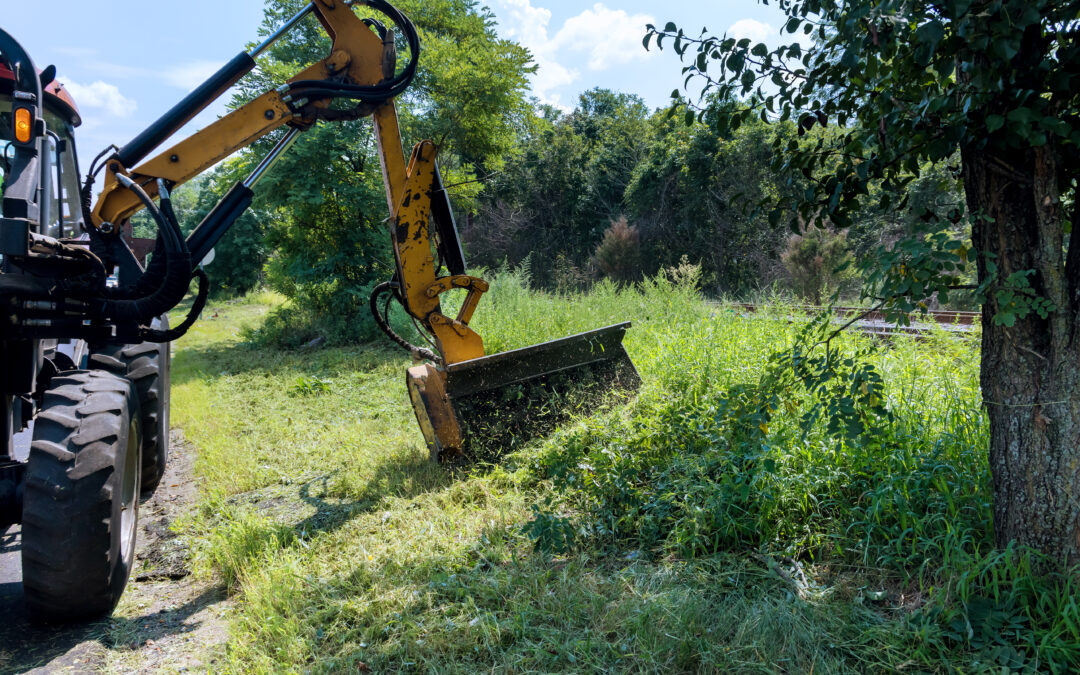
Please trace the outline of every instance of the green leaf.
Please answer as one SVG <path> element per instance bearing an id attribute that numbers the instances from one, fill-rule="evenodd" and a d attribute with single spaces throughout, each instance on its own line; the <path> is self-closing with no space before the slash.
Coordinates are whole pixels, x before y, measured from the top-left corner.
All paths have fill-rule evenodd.
<path id="1" fill-rule="evenodd" d="M 1002 326 L 1011 327 L 1015 326 L 1016 320 L 1015 314 L 1008 312 L 998 312 L 993 318 L 993 323 L 997 326 Z"/>
<path id="2" fill-rule="evenodd" d="M 939 21 L 935 19 L 923 24 L 916 30 L 915 37 L 916 42 L 924 44 L 932 51 L 936 50 L 937 46 L 944 37 L 944 25 Z"/>
<path id="3" fill-rule="evenodd" d="M 1035 113 L 1030 108 L 1024 107 L 1012 109 L 1007 115 L 1008 120 L 1020 123 L 1029 123 L 1035 119 Z"/>
<path id="4" fill-rule="evenodd" d="M 1004 125 L 1005 119 L 1000 115 L 990 115 L 986 117 L 986 124 L 987 130 L 991 133 L 999 129 Z"/>
<path id="5" fill-rule="evenodd" d="M 769 51 L 768 47 L 763 43 L 759 43 L 754 46 L 751 52 L 754 55 L 760 57 L 764 57 L 768 55 Z"/>

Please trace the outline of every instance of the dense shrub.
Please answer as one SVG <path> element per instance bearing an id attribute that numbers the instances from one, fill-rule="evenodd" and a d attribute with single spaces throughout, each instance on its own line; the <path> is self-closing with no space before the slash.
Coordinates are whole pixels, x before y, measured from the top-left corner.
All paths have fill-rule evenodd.
<path id="1" fill-rule="evenodd" d="M 618 282 L 627 282 L 641 279 L 641 262 L 640 239 L 638 229 L 628 224 L 624 216 L 613 221 L 608 229 L 604 231 L 603 237 L 592 258 L 594 264 L 605 277 Z"/>
<path id="2" fill-rule="evenodd" d="M 851 281 L 851 270 L 846 269 L 854 260 L 847 242 L 847 233 L 813 227 L 808 229 L 801 235 L 791 235 L 781 255 L 781 259 L 791 279 L 793 289 L 804 299 L 816 305 L 821 305 L 824 296 L 840 290 L 839 286 L 846 281 Z"/>

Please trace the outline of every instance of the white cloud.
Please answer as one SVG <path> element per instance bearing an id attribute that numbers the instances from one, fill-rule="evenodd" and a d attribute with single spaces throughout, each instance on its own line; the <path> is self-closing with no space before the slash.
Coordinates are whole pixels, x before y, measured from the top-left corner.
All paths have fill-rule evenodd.
<path id="1" fill-rule="evenodd" d="M 770 38 L 775 38 L 777 35 L 777 30 L 768 24 L 751 19 L 741 19 L 730 26 L 726 34 L 737 39 L 747 38 L 755 42 L 764 42 Z"/>
<path id="2" fill-rule="evenodd" d="M 189 91 L 193 90 L 221 68 L 224 63 L 219 61 L 210 61 L 202 60 L 184 64 L 168 69 L 163 73 L 165 81 L 171 85 Z"/>
<path id="3" fill-rule="evenodd" d="M 60 81 L 73 97 L 77 105 L 81 108 L 100 108 L 110 115 L 117 117 L 130 117 L 135 110 L 137 106 L 135 101 L 122 95 L 115 85 L 98 80 L 88 85 L 80 84 L 67 78 L 60 77 Z"/>
<path id="4" fill-rule="evenodd" d="M 645 33 L 647 24 L 656 22 L 652 16 L 642 14 L 628 15 L 624 10 L 612 10 L 597 2 L 593 7 L 567 20 L 552 41 L 555 50 L 586 51 L 589 55 L 588 67 L 595 71 L 604 70 L 612 66 L 646 58 L 650 54 L 642 46 L 642 38 Z"/>
<path id="5" fill-rule="evenodd" d="M 533 6 L 530 0 L 495 0 L 501 21 L 502 34 L 528 48 L 532 54 L 539 71 L 533 76 L 533 92 L 542 102 L 566 109 L 560 102 L 560 94 L 552 90 L 571 84 L 580 78 L 580 71 L 570 65 L 579 58 L 575 54 L 584 52 L 587 56 L 587 68 L 597 71 L 651 56 L 640 46 L 646 24 L 656 22 L 653 17 L 643 14 L 628 15 L 624 10 L 613 10 L 599 3 L 566 20 L 553 36 L 548 36 L 552 13 L 547 8 Z"/>

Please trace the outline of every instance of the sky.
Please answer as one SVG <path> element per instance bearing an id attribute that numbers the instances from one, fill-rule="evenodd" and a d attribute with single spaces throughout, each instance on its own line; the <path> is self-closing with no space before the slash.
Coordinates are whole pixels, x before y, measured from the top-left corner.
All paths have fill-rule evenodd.
<path id="1" fill-rule="evenodd" d="M 84 122 L 75 135 L 83 171 L 91 158 L 111 143 L 123 145 L 234 55 L 256 40 L 263 13 L 263 0 L 187 0 L 171 3 L 133 3 L 116 0 L 55 0 L 49 4 L 50 21 L 43 23 L 37 2 L 9 3 L 0 25 L 24 46 L 39 69 L 55 63 L 59 77 L 78 102 Z M 598 86 L 640 95 L 652 108 L 666 106 L 671 92 L 682 84 L 679 59 L 671 50 L 646 52 L 641 43 L 647 23 L 663 25 L 672 20 L 693 35 L 706 25 L 710 32 L 775 42 L 784 19 L 776 8 L 747 0 L 670 0 L 660 3 L 637 0 L 608 0 L 584 3 L 567 0 L 484 0 L 496 18 L 498 34 L 529 47 L 539 68 L 532 80 L 532 95 L 542 102 L 571 110 L 581 92 Z M 178 133 L 178 139 L 210 123 L 225 111 L 227 94 Z"/>

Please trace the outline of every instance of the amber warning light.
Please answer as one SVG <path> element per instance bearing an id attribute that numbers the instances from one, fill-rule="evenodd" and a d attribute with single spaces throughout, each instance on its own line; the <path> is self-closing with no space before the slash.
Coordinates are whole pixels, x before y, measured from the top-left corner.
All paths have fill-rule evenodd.
<path id="1" fill-rule="evenodd" d="M 15 140 L 20 143 L 29 143 L 31 139 L 32 127 L 32 120 L 31 111 L 27 108 L 19 108 L 15 110 L 14 121 Z"/>

